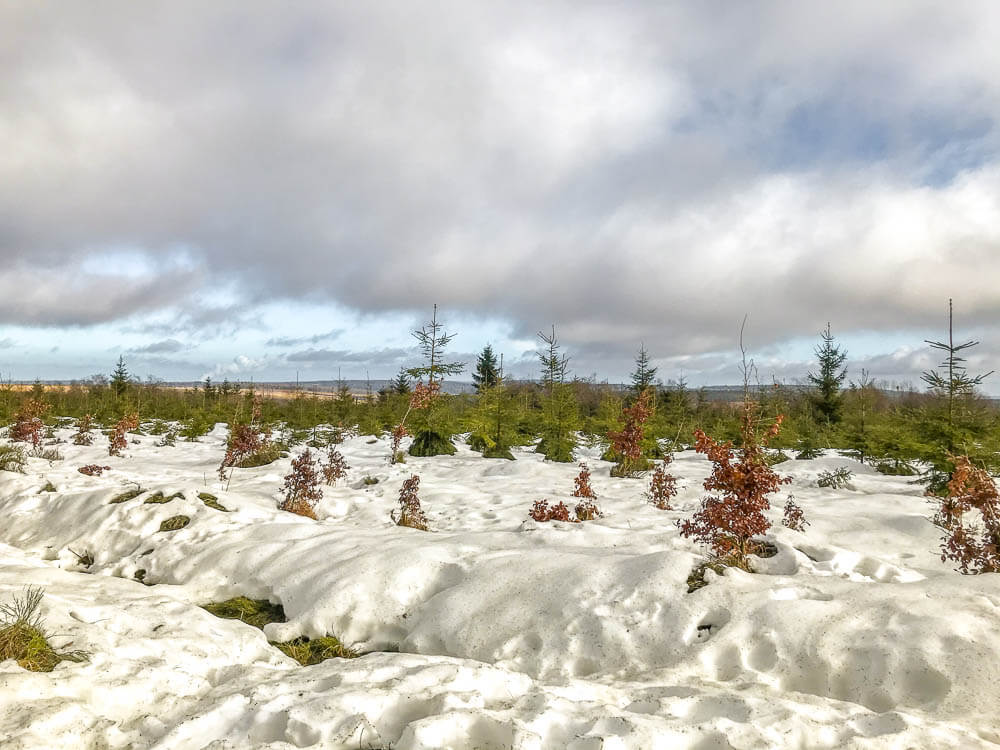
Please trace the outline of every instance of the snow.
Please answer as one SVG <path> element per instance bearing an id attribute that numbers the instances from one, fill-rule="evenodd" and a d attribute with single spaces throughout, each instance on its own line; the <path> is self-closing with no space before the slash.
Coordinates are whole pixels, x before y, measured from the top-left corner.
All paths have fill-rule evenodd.
<path id="1" fill-rule="evenodd" d="M 58 445 L 66 460 L 29 459 L 28 474 L 0 473 L 0 601 L 8 601 L 28 584 L 44 586 L 43 613 L 55 646 L 89 651 L 89 663 L 62 663 L 50 674 L 30 674 L 11 661 L 0 663 L 0 744 L 4 748 L 573 748 L 974 748 L 1000 745 L 1000 576 L 961 576 L 939 558 L 939 534 L 920 488 L 835 455 L 778 465 L 811 525 L 801 534 L 776 525 L 769 536 L 779 554 L 755 562 L 755 574 L 730 569 L 690 595 L 685 580 L 703 551 L 679 535 L 673 522 L 696 510 L 709 464 L 695 453 L 679 453 L 671 469 L 680 479 L 675 511 L 658 511 L 642 498 L 645 481 L 611 478 L 598 450 L 583 449 L 605 518 L 581 524 L 537 523 L 526 518 L 535 499 L 571 502 L 575 466 L 548 464 L 531 452 L 516 452 L 517 462 L 483 459 L 462 445 L 453 457 L 414 458 L 390 467 L 388 443 L 355 437 L 340 447 L 351 467 L 347 481 L 324 489 L 317 522 L 275 509 L 290 457 L 260 468 L 236 470 L 227 490 L 215 473 L 224 451 L 225 427 L 196 441 L 158 448 L 155 436 L 135 436 L 125 458 L 107 457 L 105 446 Z M 280 602 L 290 619 L 265 631 L 210 615 L 198 606 L 237 595 Z M 366 655 L 302 668 L 266 642 L 332 634 Z M 420 496 L 432 533 L 397 527 L 389 520 L 401 484 L 412 472 L 421 475 Z M 817 473 L 844 466 L 856 474 L 848 488 L 817 488 Z M 192 519 L 183 530 L 160 532 L 160 522 L 180 514 Z M 113 466 L 102 477 L 86 477 L 75 470 L 89 462 Z M 185 495 L 160 505 L 143 502 L 157 490 Z M 108 501 L 138 483 L 145 493 L 121 504 Z M 230 512 L 209 508 L 197 496 L 207 490 Z M 85 573 L 74 552 L 92 552 L 96 562 Z M 770 517 L 777 525 L 786 493 L 780 494 Z M 48 480 L 58 491 L 38 493 Z"/>

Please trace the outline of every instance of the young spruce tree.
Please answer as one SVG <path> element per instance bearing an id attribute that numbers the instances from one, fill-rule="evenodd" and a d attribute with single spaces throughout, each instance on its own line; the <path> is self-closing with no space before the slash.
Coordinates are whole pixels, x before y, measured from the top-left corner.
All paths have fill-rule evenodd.
<path id="1" fill-rule="evenodd" d="M 541 439 L 535 451 L 544 454 L 547 460 L 566 463 L 573 462 L 573 450 L 576 444 L 575 432 L 578 420 L 578 407 L 573 385 L 566 382 L 569 358 L 558 351 L 560 347 L 553 326 L 550 334 L 539 333 L 538 335 L 545 347 L 538 355 L 542 369 L 542 420 Z"/>
<path id="2" fill-rule="evenodd" d="M 472 373 L 472 379 L 478 393 L 482 393 L 484 389 L 494 386 L 497 382 L 499 377 L 498 361 L 492 349 L 491 345 L 486 345 L 477 360 L 476 370 Z"/>
<path id="3" fill-rule="evenodd" d="M 457 451 L 451 441 L 452 430 L 447 407 L 443 402 L 444 398 L 440 392 L 441 384 L 445 376 L 460 373 L 464 368 L 463 363 L 443 361 L 444 349 L 455 336 L 443 331 L 443 325 L 437 321 L 437 305 L 434 304 L 431 321 L 412 333 L 418 342 L 425 361 L 424 365 L 408 369 L 407 374 L 421 381 L 426 377 L 430 398 L 426 408 L 414 410 L 412 422 L 414 430 L 414 439 L 409 449 L 410 456 L 452 455 Z"/>
<path id="4" fill-rule="evenodd" d="M 813 398 L 813 405 L 820 422 L 829 427 L 841 421 L 842 404 L 840 389 L 846 377 L 846 369 L 844 365 L 847 355 L 846 351 L 841 351 L 840 347 L 834 344 L 835 340 L 831 332 L 830 323 L 821 334 L 822 344 L 815 348 L 819 369 L 818 376 L 808 372 L 808 379 L 817 390 Z"/>
<path id="5" fill-rule="evenodd" d="M 655 376 L 658 368 L 650 366 L 650 358 L 643 344 L 641 344 L 640 349 L 635 360 L 635 369 L 631 374 L 632 389 L 636 397 L 639 397 L 645 390 L 653 385 Z"/>

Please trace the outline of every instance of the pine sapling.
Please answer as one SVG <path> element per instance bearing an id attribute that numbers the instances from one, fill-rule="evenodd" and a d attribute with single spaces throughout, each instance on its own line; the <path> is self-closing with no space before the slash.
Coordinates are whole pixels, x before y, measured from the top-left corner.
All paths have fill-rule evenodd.
<path id="1" fill-rule="evenodd" d="M 418 495 L 420 479 L 418 475 L 413 475 L 404 481 L 400 489 L 399 500 L 399 514 L 397 518 L 396 511 L 391 512 L 391 517 L 397 525 L 425 531 L 429 530 L 427 520 L 422 510 Z"/>
<path id="2" fill-rule="evenodd" d="M 317 520 L 314 507 L 323 498 L 323 493 L 320 487 L 320 472 L 309 448 L 292 461 L 290 473 L 285 476 L 283 488 L 284 498 L 279 505 L 279 509 Z"/>
<path id="3" fill-rule="evenodd" d="M 648 501 L 656 508 L 662 510 L 672 510 L 671 499 L 677 495 L 676 478 L 666 471 L 666 466 L 672 461 L 672 457 L 668 454 L 663 461 L 655 466 L 650 477 L 650 483 L 645 495 Z"/>
<path id="4" fill-rule="evenodd" d="M 343 456 L 334 446 L 330 446 L 328 450 L 326 463 L 322 467 L 322 472 L 326 485 L 332 485 L 338 480 L 345 477 L 350 467 L 346 462 Z"/>
<path id="5" fill-rule="evenodd" d="M 126 433 L 137 429 L 139 425 L 139 420 L 137 411 L 122 417 L 113 427 L 109 437 L 109 456 L 121 456 L 123 451 L 127 448 L 127 444 Z"/>

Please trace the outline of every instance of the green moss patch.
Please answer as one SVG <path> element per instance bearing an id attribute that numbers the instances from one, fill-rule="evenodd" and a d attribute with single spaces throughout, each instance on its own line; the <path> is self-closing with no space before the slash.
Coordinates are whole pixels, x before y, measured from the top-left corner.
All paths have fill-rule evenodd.
<path id="1" fill-rule="evenodd" d="M 183 515 L 178 515 L 167 519 L 162 522 L 159 528 L 159 532 L 175 531 L 186 527 L 190 522 L 190 517 Z"/>
<path id="2" fill-rule="evenodd" d="M 218 617 L 226 619 L 237 619 L 248 624 L 261 629 L 267 624 L 275 622 L 282 623 L 287 621 L 283 608 L 280 604 L 273 604 L 265 600 L 256 600 L 241 596 L 224 601 L 202 606 L 206 611 Z"/>
<path id="3" fill-rule="evenodd" d="M 176 492 L 169 496 L 165 496 L 162 491 L 158 491 L 148 497 L 144 502 L 144 504 L 164 504 L 170 502 L 175 499 L 184 499 L 184 496 L 182 492 Z"/>
<path id="4" fill-rule="evenodd" d="M 198 494 L 198 498 L 202 501 L 204 505 L 212 509 L 223 512 L 229 512 L 229 509 L 226 508 L 219 503 L 217 497 L 207 492 L 202 492 Z"/>
<path id="5" fill-rule="evenodd" d="M 119 504 L 134 499 L 146 491 L 140 487 L 136 487 L 113 497 L 109 502 L 109 504 Z"/>
<path id="6" fill-rule="evenodd" d="M 326 636 L 314 639 L 300 638 L 286 642 L 271 642 L 271 644 L 293 659 L 305 666 L 313 665 L 332 658 L 355 658 L 359 654 L 344 646 L 337 638 Z"/>

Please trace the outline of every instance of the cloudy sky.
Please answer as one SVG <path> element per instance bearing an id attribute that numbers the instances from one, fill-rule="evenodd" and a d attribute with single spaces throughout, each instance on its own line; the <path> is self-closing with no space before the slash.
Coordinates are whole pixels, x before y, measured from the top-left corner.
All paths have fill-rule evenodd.
<path id="1" fill-rule="evenodd" d="M 957 336 L 983 339 L 970 361 L 976 370 L 1000 367 L 1000 3 L 982 1 L 728 2 L 446 1 L 424 2 L 57 2 L 0 0 L 0 375 L 17 379 L 82 377 L 109 370 L 120 354 L 141 377 L 283 379 L 385 377 L 417 361 L 410 332 L 438 304 L 457 358 L 469 358 L 490 341 L 519 375 L 534 376 L 536 333 L 554 324 L 577 375 L 625 379 L 642 341 L 666 380 L 684 375 L 692 384 L 738 382 L 736 346 L 742 319 L 763 380 L 796 381 L 812 366 L 812 349 L 826 321 L 850 355 L 852 377 L 864 366 L 881 379 L 915 382 L 934 361 L 923 339 L 947 336 L 947 298 L 955 297 Z"/>

